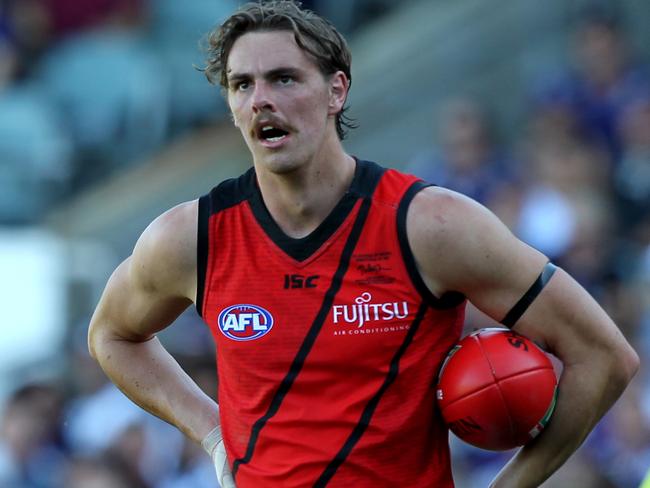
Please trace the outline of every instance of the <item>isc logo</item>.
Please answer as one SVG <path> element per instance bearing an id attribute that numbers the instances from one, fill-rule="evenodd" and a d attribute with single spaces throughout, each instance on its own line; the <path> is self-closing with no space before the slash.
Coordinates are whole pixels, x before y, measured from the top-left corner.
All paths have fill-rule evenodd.
<path id="1" fill-rule="evenodd" d="M 274 321 L 272 316 L 268 311 L 261 307 L 250 304 L 239 304 L 228 307 L 221 312 L 218 317 L 218 324 L 221 331 L 224 335 L 230 339 L 238 341 L 247 341 L 259 338 L 266 334 L 271 330 Z"/>

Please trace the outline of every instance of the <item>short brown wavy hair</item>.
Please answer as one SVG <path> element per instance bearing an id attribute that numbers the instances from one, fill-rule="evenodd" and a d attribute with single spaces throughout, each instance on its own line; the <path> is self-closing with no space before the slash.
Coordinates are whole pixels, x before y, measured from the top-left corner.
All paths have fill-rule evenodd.
<path id="1" fill-rule="evenodd" d="M 292 31 L 298 46 L 312 56 L 323 75 L 328 76 L 342 70 L 351 84 L 351 54 L 346 41 L 330 22 L 309 10 L 301 8 L 301 3 L 293 0 L 274 0 L 269 2 L 249 3 L 242 6 L 219 26 L 208 34 L 206 50 L 207 54 L 206 65 L 202 70 L 211 84 L 218 84 L 227 90 L 227 62 L 232 47 L 237 39 L 247 33 L 257 31 Z M 336 115 L 336 128 L 339 139 L 343 140 L 348 130 L 357 126 L 345 113 L 349 107 L 345 107 Z"/>

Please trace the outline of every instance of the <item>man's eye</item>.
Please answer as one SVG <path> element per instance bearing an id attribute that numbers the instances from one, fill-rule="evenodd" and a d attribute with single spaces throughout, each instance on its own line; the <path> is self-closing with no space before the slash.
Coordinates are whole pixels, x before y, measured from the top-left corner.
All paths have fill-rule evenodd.
<path id="1" fill-rule="evenodd" d="M 244 91 L 248 89 L 249 87 L 249 82 L 247 81 L 234 81 L 230 83 L 230 85 L 229 89 L 233 91 Z"/>
<path id="2" fill-rule="evenodd" d="M 293 77 L 287 75 L 285 76 L 280 76 L 278 79 L 281 85 L 288 85 L 292 83 L 293 83 L 294 80 Z"/>

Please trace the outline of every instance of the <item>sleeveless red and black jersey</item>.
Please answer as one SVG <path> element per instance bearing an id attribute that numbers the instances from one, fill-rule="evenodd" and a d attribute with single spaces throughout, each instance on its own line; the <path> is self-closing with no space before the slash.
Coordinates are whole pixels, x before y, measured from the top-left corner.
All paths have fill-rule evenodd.
<path id="1" fill-rule="evenodd" d="M 253 168 L 237 179 L 227 180 L 199 199 L 198 279 L 197 308 L 211 330 L 217 345 L 218 393 L 224 443 L 238 488 L 293 487 L 453 487 L 447 432 L 435 403 L 436 374 L 447 352 L 460 337 L 465 307 L 464 297 L 453 293 L 437 299 L 429 292 L 419 274 L 406 237 L 406 214 L 410 201 L 426 184 L 414 177 L 358 160 L 351 187 L 321 225 L 307 237 L 294 240 L 282 232 L 265 207 Z"/>

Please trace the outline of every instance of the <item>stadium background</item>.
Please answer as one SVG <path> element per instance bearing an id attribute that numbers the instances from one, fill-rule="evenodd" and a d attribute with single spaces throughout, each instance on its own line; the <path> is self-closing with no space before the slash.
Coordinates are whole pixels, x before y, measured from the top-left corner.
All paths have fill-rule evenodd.
<path id="1" fill-rule="evenodd" d="M 238 174 L 250 164 L 246 149 L 229 120 L 218 88 L 210 87 L 196 67 L 203 63 L 198 40 L 237 5 L 235 0 L 0 0 L 0 379 L 0 487 L 202 488 L 215 485 L 211 463 L 198 447 L 188 444 L 174 429 L 134 407 L 108 383 L 86 351 L 86 325 L 109 274 L 128 253 L 147 223 L 167 208 L 208 191 L 218 180 Z M 570 271 L 606 307 L 645 360 L 650 353 L 650 34 L 650 2 L 639 0 L 600 2 L 566 0 L 487 2 L 480 0 L 317 0 L 304 3 L 329 17 L 348 37 L 354 57 L 350 115 L 361 124 L 344 144 L 351 153 L 412 172 L 475 197 L 496 212 L 514 232 Z M 636 487 L 650 463 L 650 377 L 644 369 L 579 451 L 545 487 Z M 191 309 L 161 338 L 209 394 L 215 392 L 212 340 Z M 473 449 L 452 439 L 455 477 L 459 488 L 483 486 L 512 453 L 491 453 Z M 468 315 L 467 330 L 490 323 L 474 311 Z"/>

